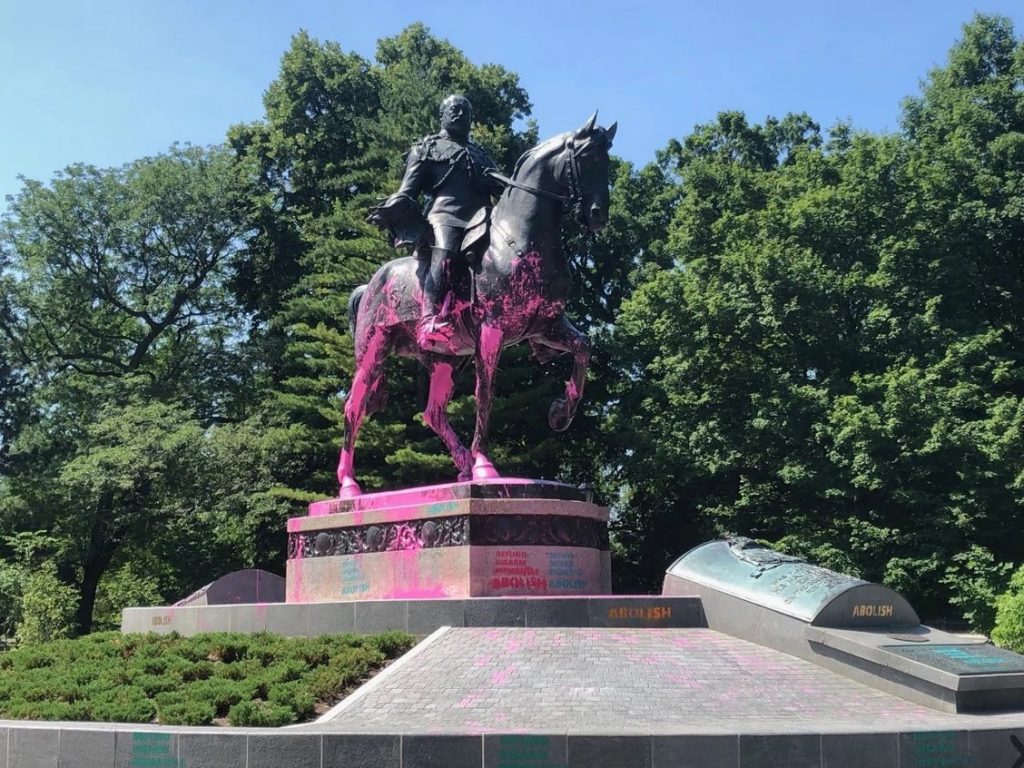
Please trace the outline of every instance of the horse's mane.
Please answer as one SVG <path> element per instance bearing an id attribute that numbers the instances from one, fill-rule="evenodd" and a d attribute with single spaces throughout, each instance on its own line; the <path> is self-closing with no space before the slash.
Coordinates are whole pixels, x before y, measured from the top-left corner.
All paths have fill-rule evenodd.
<path id="1" fill-rule="evenodd" d="M 568 137 L 574 132 L 570 131 L 556 135 L 539 143 L 533 147 L 525 151 L 517 161 L 513 169 L 512 178 L 517 179 L 523 165 L 529 160 L 535 158 L 543 158 L 562 150 L 568 140 Z"/>

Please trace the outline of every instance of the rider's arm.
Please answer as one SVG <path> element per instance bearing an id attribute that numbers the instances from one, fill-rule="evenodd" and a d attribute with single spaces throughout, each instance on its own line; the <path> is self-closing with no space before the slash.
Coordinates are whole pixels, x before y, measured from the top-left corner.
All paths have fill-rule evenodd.
<path id="1" fill-rule="evenodd" d="M 414 201 L 418 200 L 426 185 L 428 172 L 427 162 L 425 162 L 426 148 L 423 144 L 417 144 L 408 153 L 405 173 L 400 187 L 393 197 L 402 196 L 410 197 Z"/>

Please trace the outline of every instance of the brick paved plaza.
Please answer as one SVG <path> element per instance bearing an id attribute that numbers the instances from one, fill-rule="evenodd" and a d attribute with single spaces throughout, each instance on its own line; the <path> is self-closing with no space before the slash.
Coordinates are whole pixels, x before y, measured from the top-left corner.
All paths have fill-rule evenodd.
<path id="1" fill-rule="evenodd" d="M 411 658 L 384 672 L 375 682 L 356 695 L 323 727 L 351 732 L 483 732 L 550 731 L 598 733 L 789 733 L 972 728 L 979 716 L 945 714 L 850 681 L 808 662 L 707 629 L 601 629 L 455 628 L 444 630 Z M 1021 726 L 1024 714 L 984 715 L 986 728 Z"/>

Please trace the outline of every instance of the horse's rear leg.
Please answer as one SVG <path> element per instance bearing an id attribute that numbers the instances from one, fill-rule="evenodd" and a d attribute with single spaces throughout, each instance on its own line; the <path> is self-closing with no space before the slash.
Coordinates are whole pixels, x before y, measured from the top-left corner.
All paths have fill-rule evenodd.
<path id="1" fill-rule="evenodd" d="M 354 452 L 357 435 L 365 415 L 381 409 L 385 396 L 384 366 L 390 347 L 390 339 L 387 330 L 373 326 L 370 331 L 372 335 L 364 353 L 358 361 L 351 389 L 345 401 L 344 412 L 344 437 L 337 472 L 341 498 L 350 498 L 362 494 L 354 475 Z"/>
<path id="2" fill-rule="evenodd" d="M 472 479 L 472 455 L 463 444 L 453 429 L 448 419 L 447 411 L 454 389 L 454 368 L 452 363 L 432 357 L 427 367 L 430 375 L 430 385 L 428 401 L 423 413 L 424 420 L 442 440 L 449 451 L 459 473 L 457 478 L 461 481 Z"/>
<path id="3" fill-rule="evenodd" d="M 556 431 L 563 431 L 569 427 L 575 415 L 576 409 L 582 397 L 591 353 L 591 343 L 587 335 L 576 329 L 568 319 L 563 316 L 541 335 L 530 340 L 536 344 L 550 349 L 558 353 L 567 352 L 573 354 L 573 367 L 563 395 L 553 401 L 549 410 L 548 421 L 551 428 Z"/>
<path id="4" fill-rule="evenodd" d="M 478 480 L 496 478 L 500 476 L 487 456 L 490 416 L 493 403 L 495 377 L 502 348 L 503 333 L 500 329 L 485 325 L 480 327 L 480 335 L 475 357 L 476 379 L 476 424 L 473 442 L 471 447 L 474 464 L 472 472 L 473 479 Z"/>

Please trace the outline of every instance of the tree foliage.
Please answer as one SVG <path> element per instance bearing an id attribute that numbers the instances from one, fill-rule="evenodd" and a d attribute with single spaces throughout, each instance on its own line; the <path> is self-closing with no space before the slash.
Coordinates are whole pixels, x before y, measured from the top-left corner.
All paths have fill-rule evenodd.
<path id="1" fill-rule="evenodd" d="M 988 594 L 986 615 L 1009 562 L 1021 562 L 1022 544 L 1004 533 L 1022 523 L 1024 395 L 1022 357 L 1024 155 L 1016 151 L 1024 124 L 1024 48 L 1005 19 L 979 17 L 966 27 L 946 66 L 931 73 L 919 97 L 906 101 L 902 133 L 872 136 L 841 124 L 825 135 L 803 114 L 751 126 L 742 115 L 729 112 L 663 151 L 659 161 L 680 183 L 681 197 L 667 238 L 676 266 L 643 279 L 621 313 L 615 341 L 633 374 L 620 383 L 621 407 L 609 422 L 624 487 L 623 538 L 646 583 L 653 583 L 669 556 L 715 532 L 735 531 L 774 542 L 824 563 L 900 588 L 927 615 L 947 610 L 952 588 Z"/>
<path id="2" fill-rule="evenodd" d="M 592 483 L 613 509 L 614 570 L 619 589 L 657 589 L 665 566 L 687 548 L 724 531 L 749 535 L 905 592 L 924 616 L 957 614 L 987 630 L 1024 547 L 1017 537 L 1024 499 L 1024 46 L 1006 18 L 976 15 L 948 56 L 904 105 L 900 131 L 875 135 L 843 122 L 825 130 L 805 113 L 755 122 L 732 110 L 672 141 L 645 167 L 613 160 L 610 226 L 596 239 L 566 227 L 563 244 L 577 282 L 568 313 L 596 342 L 585 402 L 568 436 L 552 436 L 544 418 L 569 369 L 565 359 L 540 367 L 524 347 L 504 354 L 494 417 L 492 459 L 509 474 Z M 464 92 L 477 110 L 474 136 L 506 171 L 539 134 L 518 76 L 499 65 L 471 63 L 459 49 L 416 24 L 379 43 L 373 60 L 298 32 L 266 92 L 262 119 L 229 128 L 223 148 L 181 147 L 110 170 L 74 164 L 46 184 L 27 180 L 0 224 L 0 568 L 3 632 L 32 632 L 31 616 L 59 615 L 73 587 L 77 626 L 112 626 L 124 602 L 176 598 L 236 567 L 282 568 L 285 520 L 312 498 L 333 492 L 342 402 L 353 368 L 347 297 L 394 253 L 364 218 L 368 206 L 397 187 L 410 143 L 437 129 L 437 106 L 448 93 Z M 415 415 L 425 399 L 426 380 L 412 363 L 394 360 L 389 371 L 390 403 L 361 432 L 357 468 L 367 489 L 438 482 L 455 475 L 439 441 Z M 472 429 L 471 369 L 461 371 L 451 421 L 465 435 Z"/>

